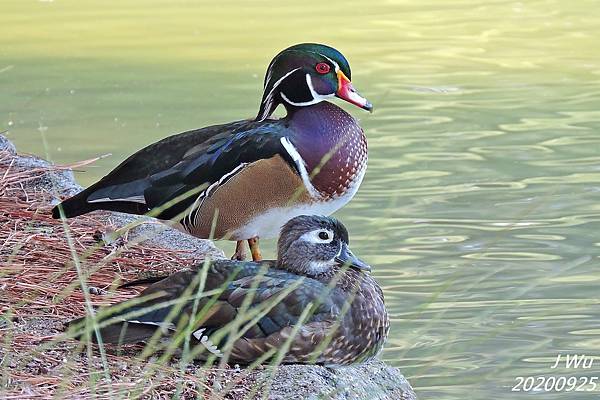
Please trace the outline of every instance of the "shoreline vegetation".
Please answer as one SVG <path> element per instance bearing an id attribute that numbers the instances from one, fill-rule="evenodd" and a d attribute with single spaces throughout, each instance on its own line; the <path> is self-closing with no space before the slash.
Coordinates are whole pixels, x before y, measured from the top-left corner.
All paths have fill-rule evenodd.
<path id="1" fill-rule="evenodd" d="M 272 367 L 240 368 L 236 366 L 207 367 L 200 363 L 184 363 L 177 357 L 164 359 L 154 354 L 142 359 L 141 346 L 131 346 L 124 349 L 100 348 L 74 341 L 65 336 L 63 323 L 87 313 L 89 307 L 97 308 L 135 297 L 142 288 L 131 287 L 116 290 L 121 283 L 137 279 L 164 275 L 202 263 L 205 258 L 222 258 L 224 254 L 209 241 L 192 238 L 149 219 L 139 223 L 139 218 L 111 212 L 97 212 L 64 222 L 52 219 L 49 211 L 56 198 L 79 192 L 70 169 L 86 165 L 56 166 L 35 157 L 18 155 L 12 144 L 0 134 L 0 303 L 0 397 L 9 399 L 52 398 L 222 398 L 233 399 L 256 398 L 415 399 L 413 390 L 397 368 L 390 367 L 378 359 L 363 365 L 332 369 L 318 366 L 282 365 Z M 138 225 L 121 236 L 112 234 L 131 223 Z"/>

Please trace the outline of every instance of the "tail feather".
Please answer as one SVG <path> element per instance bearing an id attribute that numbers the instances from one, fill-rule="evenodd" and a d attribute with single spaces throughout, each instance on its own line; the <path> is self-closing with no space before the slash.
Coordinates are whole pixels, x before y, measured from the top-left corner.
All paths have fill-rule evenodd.
<path id="1" fill-rule="evenodd" d="M 157 326 L 124 321 L 112 324 L 99 329 L 99 332 L 103 343 L 118 344 L 126 344 L 143 342 L 151 338 L 152 336 L 159 327 Z M 85 317 L 70 321 L 66 324 L 68 328 L 76 327 L 83 330 L 87 327 L 83 324 Z M 85 331 L 74 338 L 83 342 L 88 338 Z M 98 338 L 92 329 L 89 336 L 93 343 L 98 343 Z"/>
<path id="2" fill-rule="evenodd" d="M 143 286 L 141 285 L 147 286 L 155 283 L 165 279 L 169 276 L 167 275 L 163 275 L 165 276 L 158 276 L 143 278 L 127 282 L 122 284 L 123 285 L 118 286 L 118 289 L 126 288 L 136 286 Z"/>
<path id="3" fill-rule="evenodd" d="M 55 219 L 60 219 L 62 214 L 65 218 L 69 218 L 77 216 L 93 211 L 97 209 L 96 204 L 93 203 L 91 204 L 86 201 L 88 194 L 85 190 L 80 193 L 66 200 L 55 206 L 52 210 L 52 217 Z"/>
<path id="4" fill-rule="evenodd" d="M 115 211 L 139 215 L 144 214 L 148 211 L 148 207 L 145 204 L 137 202 L 119 201 L 96 201 L 92 203 L 88 202 L 88 197 L 93 193 L 93 186 L 72 197 L 60 203 L 52 209 L 52 216 L 56 219 L 60 219 L 62 215 L 67 218 L 75 217 L 81 215 L 97 210 L 102 210 Z"/>

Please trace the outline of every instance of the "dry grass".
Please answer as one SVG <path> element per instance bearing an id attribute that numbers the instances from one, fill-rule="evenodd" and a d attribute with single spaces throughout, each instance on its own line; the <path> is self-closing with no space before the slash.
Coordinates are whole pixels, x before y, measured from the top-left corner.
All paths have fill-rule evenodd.
<path id="1" fill-rule="evenodd" d="M 132 349 L 125 355 L 109 349 L 104 361 L 95 352 L 78 343 L 61 337 L 64 322 L 86 314 L 85 299 L 74 263 L 73 249 L 78 255 L 85 280 L 90 288 L 90 299 L 94 306 L 110 304 L 130 298 L 138 293 L 137 288 L 117 289 L 118 283 L 150 275 L 160 275 L 189 266 L 193 261 L 186 252 L 146 246 L 121 240 L 108 246 L 99 239 L 103 232 L 114 230 L 106 214 L 98 213 L 69 220 L 67 225 L 51 218 L 49 203 L 53 195 L 30 183 L 46 178 L 52 169 L 44 168 L 24 170 L 15 166 L 9 153 L 0 153 L 0 397 L 4 399 L 60 398 L 80 398 L 93 395 L 97 398 L 170 398 L 174 396 L 189 398 L 215 397 L 242 398 L 253 382 L 244 372 L 232 369 L 225 370 L 205 369 L 192 365 L 181 367 L 174 359 L 167 365 L 152 365 L 157 368 L 149 374 L 147 367 L 149 361 L 137 358 L 138 352 Z M 239 381 L 228 394 L 216 394 L 213 386 L 215 374 L 219 375 L 220 382 L 226 385 Z M 69 246 L 67 235 L 71 235 L 73 247 Z"/>

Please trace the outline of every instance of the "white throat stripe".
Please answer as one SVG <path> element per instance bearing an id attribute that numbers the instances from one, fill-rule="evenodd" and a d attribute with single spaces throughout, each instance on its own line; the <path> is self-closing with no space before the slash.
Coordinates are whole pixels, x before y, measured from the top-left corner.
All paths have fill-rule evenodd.
<path id="1" fill-rule="evenodd" d="M 340 69 L 339 66 L 335 61 L 328 57 L 320 53 L 317 54 L 319 54 L 328 60 L 334 65 L 336 74 Z"/>
<path id="2" fill-rule="evenodd" d="M 282 91 L 281 95 L 284 100 L 290 104 L 296 106 L 306 106 L 316 104 L 328 98 L 334 97 L 336 93 L 326 94 L 324 95 L 320 94 L 314 89 L 311 76 L 307 72 L 306 76 L 306 80 L 307 86 L 313 99 L 305 102 L 292 102 Z"/>

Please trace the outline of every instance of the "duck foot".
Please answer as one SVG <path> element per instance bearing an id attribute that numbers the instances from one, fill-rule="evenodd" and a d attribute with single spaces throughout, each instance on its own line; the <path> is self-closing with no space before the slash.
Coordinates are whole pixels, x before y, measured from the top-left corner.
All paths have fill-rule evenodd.
<path id="1" fill-rule="evenodd" d="M 231 258 L 232 260 L 243 261 L 246 259 L 247 255 L 244 241 L 242 240 L 236 242 L 236 248 L 235 252 Z"/>
<path id="2" fill-rule="evenodd" d="M 247 240 L 249 241 L 248 242 L 252 256 L 252 260 L 255 261 L 262 261 L 262 256 L 259 247 L 259 237 L 255 237 Z"/>

